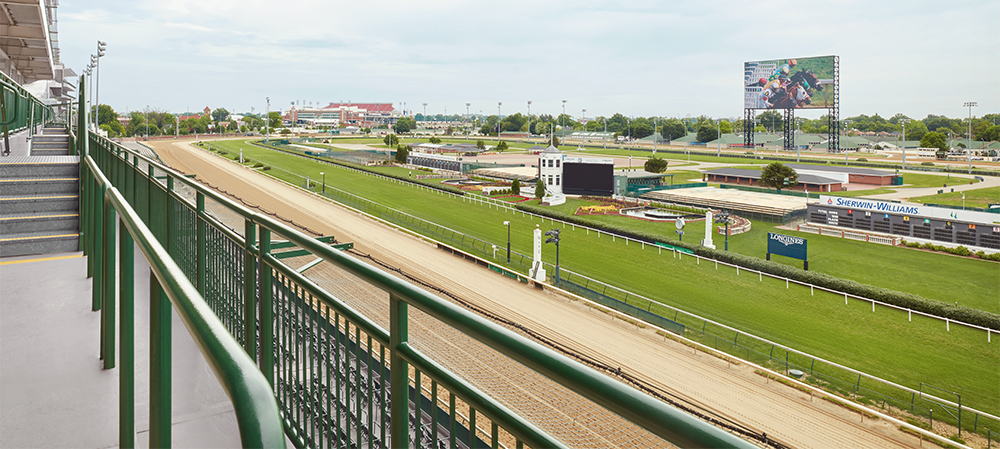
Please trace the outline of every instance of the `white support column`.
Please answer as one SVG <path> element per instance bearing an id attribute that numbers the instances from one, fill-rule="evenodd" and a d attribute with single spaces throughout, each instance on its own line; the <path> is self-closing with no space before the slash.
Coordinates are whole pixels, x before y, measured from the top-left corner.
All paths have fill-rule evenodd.
<path id="1" fill-rule="evenodd" d="M 702 241 L 702 246 L 712 249 L 716 248 L 713 242 L 712 236 L 713 220 L 713 211 L 706 211 L 705 230 L 705 237 Z"/>

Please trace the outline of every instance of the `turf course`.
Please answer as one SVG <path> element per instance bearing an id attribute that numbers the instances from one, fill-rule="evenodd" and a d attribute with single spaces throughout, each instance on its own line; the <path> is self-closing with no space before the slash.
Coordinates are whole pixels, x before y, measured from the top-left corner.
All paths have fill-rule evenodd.
<path id="1" fill-rule="evenodd" d="M 750 275 L 708 263 L 696 264 L 694 258 L 675 259 L 670 253 L 630 243 L 567 227 L 563 234 L 561 262 L 564 267 L 759 336 L 917 389 L 921 381 L 962 394 L 963 403 L 995 414 L 1000 412 L 1000 336 L 996 335 L 988 344 L 985 332 L 952 325 L 949 332 L 941 321 L 916 317 L 909 323 L 906 313 L 879 308 L 872 312 L 870 304 L 850 300 L 845 306 L 843 298 L 793 285 L 786 289 L 784 282 Z M 861 281 L 918 293 L 928 297 L 961 297 L 960 303 L 974 302 L 986 310 L 995 310 L 999 264 L 988 262 L 808 235 L 812 266 L 842 266 Z M 315 179 L 322 170 L 327 172 L 327 184 L 501 246 L 506 238 L 505 220 L 510 220 L 514 251 L 531 254 L 531 230 L 538 224 L 552 228 L 549 223 L 467 202 L 455 197 L 388 182 L 346 170 L 334 170 L 324 164 L 233 141 L 212 144 L 232 149 L 242 147 L 246 157 Z M 755 222 L 755 232 L 730 239 L 730 249 L 760 256 L 768 226 Z M 692 223 L 684 240 L 700 239 L 704 224 Z M 548 262 L 554 262 L 554 252 L 549 248 L 543 251 Z M 670 316 L 667 309 L 654 306 L 652 311 Z M 905 254 L 889 265 L 889 254 Z M 700 329 L 703 323 L 687 321 L 683 324 Z M 272 169 L 269 174 L 281 177 L 281 173 Z M 627 220 L 611 216 L 598 218 Z"/>

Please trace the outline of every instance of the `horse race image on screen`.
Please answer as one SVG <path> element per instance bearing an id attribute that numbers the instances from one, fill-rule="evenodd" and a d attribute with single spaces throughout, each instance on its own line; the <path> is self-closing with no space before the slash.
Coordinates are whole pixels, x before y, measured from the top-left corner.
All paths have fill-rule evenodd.
<path id="1" fill-rule="evenodd" d="M 745 62 L 745 108 L 755 109 L 833 108 L 835 83 L 834 69 L 834 56 L 814 57 Z"/>

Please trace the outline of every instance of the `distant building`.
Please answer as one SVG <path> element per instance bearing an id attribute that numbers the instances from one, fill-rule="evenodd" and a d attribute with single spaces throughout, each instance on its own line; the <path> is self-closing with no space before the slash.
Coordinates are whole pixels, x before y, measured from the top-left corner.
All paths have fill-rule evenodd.
<path id="1" fill-rule="evenodd" d="M 382 126 L 393 125 L 403 116 L 400 112 L 395 110 L 391 103 L 331 103 L 325 107 L 305 107 L 293 106 L 281 117 L 284 123 L 292 125 L 302 125 L 338 127 L 342 125 L 352 125 L 364 128 L 376 128 Z"/>

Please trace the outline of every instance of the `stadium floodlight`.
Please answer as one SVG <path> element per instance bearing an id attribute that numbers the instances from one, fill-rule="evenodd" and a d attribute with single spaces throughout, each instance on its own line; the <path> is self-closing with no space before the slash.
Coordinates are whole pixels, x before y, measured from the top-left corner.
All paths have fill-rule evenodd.
<path id="1" fill-rule="evenodd" d="M 972 167 L 971 163 L 972 159 L 972 145 L 971 141 L 972 135 L 971 129 L 972 121 L 971 108 L 977 106 L 977 102 L 965 102 L 962 107 L 967 107 L 969 110 L 968 138 L 968 145 L 966 149 L 968 160 L 968 165 L 969 175 L 972 171 Z"/>

